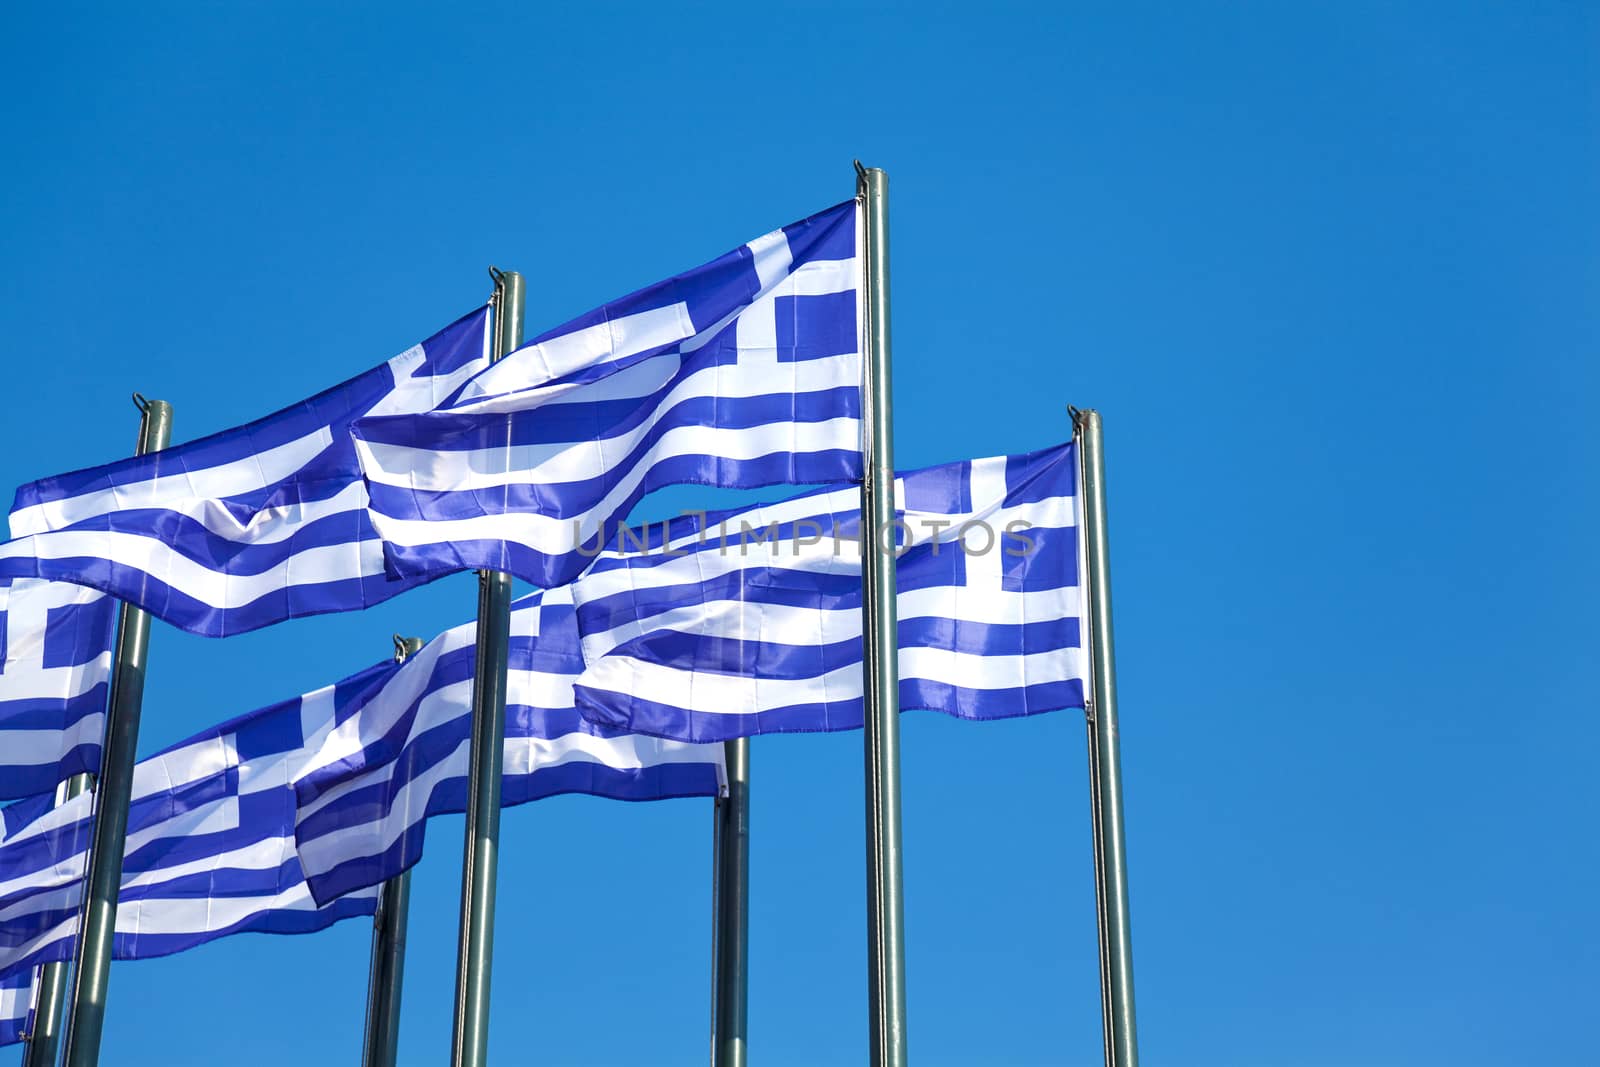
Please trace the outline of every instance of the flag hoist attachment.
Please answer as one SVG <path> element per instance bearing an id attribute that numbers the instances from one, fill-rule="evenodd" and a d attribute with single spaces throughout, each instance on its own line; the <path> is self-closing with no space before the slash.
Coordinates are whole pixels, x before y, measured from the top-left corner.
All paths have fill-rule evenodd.
<path id="1" fill-rule="evenodd" d="M 64 1061 L 66 1067 L 96 1067 L 99 1059 L 117 907 L 143 697 L 149 634 L 149 615 L 125 602 L 120 608 L 102 752 L 101 772 L 95 792 L 93 826 L 75 956 L 75 965 Z M 173 411 L 171 404 L 158 400 L 148 401 L 136 393 L 133 399 L 142 412 L 136 456 L 164 450 L 170 440 Z"/>
<path id="2" fill-rule="evenodd" d="M 1109 556 L 1101 416 L 1096 411 L 1070 409 L 1079 460 L 1090 684 L 1086 699 L 1086 715 L 1102 997 L 1105 1062 L 1108 1067 L 1137 1067 L 1138 1060 L 1116 692 L 1109 568 Z"/>
<path id="3" fill-rule="evenodd" d="M 863 393 L 863 479 L 861 499 L 861 536 L 863 569 L 864 740 L 868 879 L 868 970 L 871 1061 L 876 1067 L 906 1067 L 907 1051 L 902 868 L 894 484 L 891 407 L 887 174 L 880 169 L 857 165 L 857 193 L 863 205 L 866 301 Z"/>
<path id="4" fill-rule="evenodd" d="M 512 580 L 507 572 L 480 571 L 468 790 L 452 1056 L 453 1067 L 484 1067 L 487 1063 L 491 971 L 500 814 Z M 521 346 L 523 331 L 524 283 L 521 274 L 490 269 L 495 282 L 493 360 L 500 359 Z"/>

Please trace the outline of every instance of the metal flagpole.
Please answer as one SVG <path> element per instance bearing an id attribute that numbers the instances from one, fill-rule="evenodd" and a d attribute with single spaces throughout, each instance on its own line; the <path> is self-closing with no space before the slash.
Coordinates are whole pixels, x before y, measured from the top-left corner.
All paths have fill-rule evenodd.
<path id="1" fill-rule="evenodd" d="M 749 738 L 741 738 L 724 742 L 729 795 L 719 803 L 718 879 L 714 974 L 716 983 L 715 1030 L 712 1067 L 748 1067 L 747 1021 L 749 925 Z"/>
<path id="2" fill-rule="evenodd" d="M 1109 1067 L 1137 1067 L 1138 1059 L 1117 710 L 1109 570 L 1109 558 L 1101 418 L 1098 412 L 1073 410 L 1075 442 L 1078 448 L 1085 545 L 1091 687 L 1087 702 L 1097 888 L 1099 902 L 1105 1039 Z"/>
<path id="3" fill-rule="evenodd" d="M 491 969 L 502 777 L 508 652 L 512 582 L 510 574 L 480 570 L 468 799 L 464 853 L 452 1059 L 453 1067 L 485 1067 L 487 1060 Z M 521 274 L 491 270 L 496 282 L 493 360 L 501 359 L 522 344 L 524 287 Z"/>
<path id="4" fill-rule="evenodd" d="M 60 1039 L 60 1014 L 66 991 L 67 966 L 63 961 L 43 964 L 38 973 L 38 995 L 34 1010 L 33 1025 L 26 1041 L 22 1067 L 54 1067 Z M 63 803 L 79 795 L 89 787 L 93 777 L 86 773 L 80 773 L 67 780 L 63 794 Z"/>
<path id="5" fill-rule="evenodd" d="M 387 880 L 381 889 L 375 914 L 369 978 L 368 1001 L 362 1059 L 363 1067 L 394 1067 L 397 1061 L 401 1001 L 404 971 L 411 871 L 407 870 Z"/>
<path id="6" fill-rule="evenodd" d="M 877 1067 L 905 1067 L 907 1046 L 900 796 L 894 480 L 891 409 L 887 176 L 880 168 L 864 168 L 857 162 L 858 196 L 862 198 L 865 217 L 866 333 L 863 399 L 864 415 L 862 511 L 864 674 L 865 681 L 864 736 L 867 829 L 869 978 L 872 1063 Z"/>
<path id="7" fill-rule="evenodd" d="M 1101 779 L 1098 752 L 1098 733 L 1091 703 L 1086 702 L 1085 717 L 1088 757 L 1088 778 L 1090 789 L 1092 850 L 1093 854 L 1102 1015 L 1103 1046 L 1105 1067 L 1115 1067 L 1112 1039 L 1113 1016 L 1110 995 L 1110 948 L 1107 935 L 1106 885 L 1104 867 L 1104 837 L 1101 807 Z"/>
<path id="8" fill-rule="evenodd" d="M 712 910 L 710 1018 L 709 1039 L 709 1062 L 712 1067 L 717 1067 L 719 1052 L 719 1020 L 721 980 L 721 951 L 720 947 L 723 879 L 723 827 L 726 798 L 718 796 L 713 802 L 712 885 Z"/>
<path id="9" fill-rule="evenodd" d="M 362 1059 L 363 1067 L 394 1067 L 397 1061 L 399 1026 L 408 920 L 410 870 L 386 880 L 380 892 L 375 913 L 369 972 L 368 1000 Z M 394 635 L 395 661 L 400 662 L 421 650 L 423 642 L 420 638 L 399 636 Z"/>
<path id="10" fill-rule="evenodd" d="M 121 607 L 102 751 L 101 771 L 95 794 L 93 826 L 76 949 L 73 990 L 66 1033 L 64 1064 L 68 1067 L 95 1067 L 99 1060 L 116 914 L 144 688 L 150 617 L 142 610 L 123 602 Z M 170 440 L 173 406 L 161 400 L 146 401 L 135 393 L 142 415 L 136 455 L 143 455 L 164 449 Z"/>

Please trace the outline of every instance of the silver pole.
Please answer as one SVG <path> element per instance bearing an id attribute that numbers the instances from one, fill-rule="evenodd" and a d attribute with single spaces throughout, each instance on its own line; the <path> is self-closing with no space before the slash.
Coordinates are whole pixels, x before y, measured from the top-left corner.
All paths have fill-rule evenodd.
<path id="1" fill-rule="evenodd" d="M 724 742 L 729 795 L 720 805 L 719 877 L 715 975 L 717 981 L 713 1067 L 746 1067 L 748 1060 L 747 1021 L 749 929 L 749 738 L 741 738 Z"/>
<path id="2" fill-rule="evenodd" d="M 1088 757 L 1088 779 L 1090 788 L 1092 849 L 1094 862 L 1094 874 L 1100 978 L 1104 1063 L 1106 1067 L 1115 1067 L 1112 1042 L 1113 1015 L 1110 993 L 1110 947 L 1107 936 L 1106 882 L 1104 868 L 1104 836 L 1101 811 L 1100 768 L 1098 754 L 1098 734 L 1091 704 L 1086 704 L 1085 715 Z"/>
<path id="3" fill-rule="evenodd" d="M 411 871 L 407 870 L 387 880 L 381 890 L 375 915 L 370 967 L 368 1001 L 362 1060 L 363 1067 L 394 1067 L 397 1061 L 401 1001 L 403 984 L 409 901 L 409 886 Z"/>
<path id="4" fill-rule="evenodd" d="M 721 952 L 720 948 L 723 880 L 722 846 L 726 799 L 718 796 L 713 803 L 712 884 L 711 988 L 710 996 L 709 1065 L 717 1067 L 719 1060 L 719 1016 L 722 980 L 721 973 Z"/>
<path id="5" fill-rule="evenodd" d="M 868 916 L 871 1061 L 876 1067 L 903 1067 L 907 1062 L 906 994 L 905 990 L 895 558 L 895 513 L 891 407 L 887 175 L 882 170 L 858 165 L 858 191 L 865 211 L 866 337 L 863 398 L 864 415 L 862 514 L 864 669 L 864 745 L 867 804 Z"/>
<path id="6" fill-rule="evenodd" d="M 368 999 L 362 1059 L 363 1067 L 394 1067 L 397 1061 L 409 904 L 410 870 L 386 880 L 380 892 L 375 913 L 370 960 Z M 395 662 L 402 662 L 423 647 L 422 639 L 395 634 Z"/>
<path id="7" fill-rule="evenodd" d="M 1137 1067 L 1138 1060 L 1116 690 L 1101 416 L 1096 411 L 1074 411 L 1074 436 L 1079 452 L 1084 527 L 1091 683 L 1087 711 L 1096 851 L 1097 893 L 1101 911 L 1100 927 L 1107 1062 L 1113 1067 Z"/>
<path id="8" fill-rule="evenodd" d="M 101 772 L 95 793 L 94 820 L 76 950 L 72 998 L 66 1035 L 64 1063 L 69 1067 L 97 1067 L 103 1030 L 116 914 L 144 688 L 150 619 L 145 612 L 124 602 L 121 606 L 103 746 Z M 137 453 L 143 455 L 165 449 L 170 439 L 173 407 L 165 401 L 144 401 Z"/>
<path id="9" fill-rule="evenodd" d="M 490 988 L 503 759 L 508 652 L 512 582 L 510 574 L 480 570 L 468 800 L 464 854 L 452 1060 L 453 1067 L 486 1067 L 489 1029 Z M 522 344 L 524 287 L 520 273 L 496 271 L 494 360 L 502 358 Z"/>
<path id="10" fill-rule="evenodd" d="M 66 998 L 67 964 L 63 962 L 50 962 L 41 967 L 38 976 L 38 996 L 34 1011 L 33 1027 L 27 1038 L 22 1067 L 54 1067 L 61 1036 L 60 1015 L 63 1002 Z M 81 794 L 90 786 L 92 779 L 88 773 L 81 773 L 67 780 L 63 794 L 63 803 Z"/>

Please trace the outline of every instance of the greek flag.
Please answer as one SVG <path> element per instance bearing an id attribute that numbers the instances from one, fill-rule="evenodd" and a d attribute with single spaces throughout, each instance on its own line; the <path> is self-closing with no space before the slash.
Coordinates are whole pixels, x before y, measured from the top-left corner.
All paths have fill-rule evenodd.
<path id="1" fill-rule="evenodd" d="M 116 612 L 116 601 L 96 591 L 77 585 L 33 579 L 0 580 L 0 799 L 12 799 L 47 792 L 73 774 L 98 771 L 112 656 L 111 651 Z"/>
<path id="2" fill-rule="evenodd" d="M 26 1039 L 32 1028 L 34 972 L 32 968 L 22 968 L 13 973 L 0 975 L 0 1046 L 19 1042 Z"/>
<path id="3" fill-rule="evenodd" d="M 681 519 L 618 539 L 572 588 L 588 668 L 575 688 L 584 716 L 608 727 L 702 743 L 758 733 L 857 729 L 863 720 L 861 555 L 858 488 L 836 487 L 750 511 Z M 1085 673 L 1074 447 L 1067 445 L 1027 455 L 997 457 L 928 468 L 897 478 L 897 580 L 900 704 L 970 719 L 994 719 L 1083 706 Z"/>
<path id="4" fill-rule="evenodd" d="M 322 690 L 259 710 L 208 730 L 136 765 L 113 950 L 118 960 L 163 956 L 237 932 L 303 933 L 321 929 L 340 918 L 373 913 L 376 891 L 354 894 L 319 907 L 311 898 L 294 849 L 295 777 L 341 717 L 349 715 L 396 667 L 385 662 Z M 92 794 L 84 793 L 63 803 L 49 793 L 15 803 L 0 811 L 0 974 L 70 957 L 77 926 L 91 821 Z"/>
<path id="5" fill-rule="evenodd" d="M 156 453 L 23 485 L 9 516 L 14 540 L 0 545 L 0 576 L 64 579 L 107 592 L 177 626 L 207 636 L 227 636 L 301 616 L 364 608 L 418 584 L 386 577 L 380 542 L 366 513 L 367 498 L 348 427 L 357 416 L 428 411 L 488 364 L 488 311 L 481 308 L 395 358 L 317 396 L 250 424 Z"/>
<path id="6" fill-rule="evenodd" d="M 861 214 L 852 200 L 758 239 L 711 262 L 611 303 L 535 339 L 474 378 L 450 403 L 428 414 L 363 418 L 353 428 L 387 562 L 401 575 L 429 575 L 477 567 L 507 571 L 546 589 L 571 581 L 587 561 L 578 550 L 647 493 L 662 486 L 689 483 L 739 488 L 778 484 L 815 484 L 860 477 Z"/>
<path id="7" fill-rule="evenodd" d="M 445 632 L 410 659 L 359 712 L 334 730 L 299 782 L 298 852 L 316 900 L 325 901 L 381 881 L 409 868 L 421 855 L 427 817 L 466 809 L 476 624 L 467 624 Z M 687 745 L 595 726 L 581 720 L 573 701 L 573 682 L 584 668 L 569 590 L 564 587 L 525 596 L 514 605 L 511 624 L 502 795 L 504 807 L 562 793 L 581 793 L 632 801 L 719 795 L 725 781 L 721 746 Z"/>

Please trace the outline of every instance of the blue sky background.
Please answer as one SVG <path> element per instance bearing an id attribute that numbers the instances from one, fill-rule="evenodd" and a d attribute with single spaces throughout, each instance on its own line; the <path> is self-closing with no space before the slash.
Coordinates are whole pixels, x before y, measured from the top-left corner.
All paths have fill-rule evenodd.
<path id="1" fill-rule="evenodd" d="M 130 452 L 134 388 L 176 404 L 175 441 L 231 426 L 314 392 L 404 349 L 486 297 L 488 263 L 525 272 L 531 333 L 852 194 L 854 156 L 891 174 L 896 447 L 902 466 L 1038 448 L 1066 437 L 1068 402 L 1105 412 L 1140 1038 L 1149 1065 L 1585 1064 L 1600 1056 L 1600 866 L 1595 853 L 1597 434 L 1597 11 L 1581 4 L 1338 4 L 926 8 L 504 5 L 20 5 L 9 8 L 0 51 L 3 487 Z M 918 712 L 903 723 L 910 1048 L 917 1064 L 1098 1064 L 1100 1039 L 1083 725 L 1077 714 L 977 726 Z M 704 1063 L 708 1019 L 711 805 L 556 798 L 505 814 L 491 1052 L 500 1064 Z M 860 736 L 760 738 L 754 746 L 752 1049 L 761 1065 L 861 1062 L 866 1041 Z M 359 1052 L 370 924 L 355 920 L 313 937 L 238 936 L 177 957 L 115 966 L 106 1038 L 108 1065 L 356 1063 Z M 392 631 L 430 635 L 473 614 L 473 580 L 460 575 L 376 609 L 213 642 L 156 626 L 141 748 L 146 754 L 224 718 L 326 683 L 386 655 Z M 461 833 L 457 817 L 435 825 L 415 882 L 402 1040 L 404 1063 L 444 1063 L 450 1030 Z"/>

